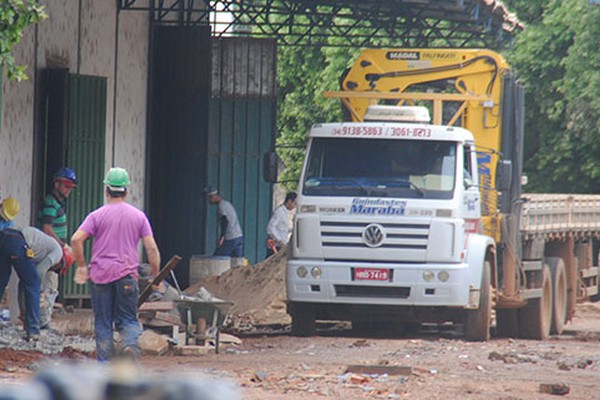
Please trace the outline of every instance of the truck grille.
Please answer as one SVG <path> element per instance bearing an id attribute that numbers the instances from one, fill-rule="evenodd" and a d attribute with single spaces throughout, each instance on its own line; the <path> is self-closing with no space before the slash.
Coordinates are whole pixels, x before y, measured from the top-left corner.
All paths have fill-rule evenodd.
<path id="1" fill-rule="evenodd" d="M 348 297 L 371 298 L 392 298 L 405 299 L 410 296 L 410 287 L 401 287 L 379 286 L 369 286 L 347 285 L 335 285 L 336 297 Z"/>
<path id="2" fill-rule="evenodd" d="M 372 222 L 320 221 L 321 243 L 325 259 L 344 259 L 344 253 L 356 260 L 366 260 L 373 256 L 373 248 L 369 247 L 363 239 L 363 232 Z M 411 223 L 380 223 L 381 228 L 386 234 L 382 244 L 376 247 L 381 255 L 385 252 L 394 251 L 395 255 L 394 260 L 419 261 L 424 260 L 427 248 L 430 228 L 428 223 L 419 224 Z M 403 251 L 406 257 L 401 256 Z"/>

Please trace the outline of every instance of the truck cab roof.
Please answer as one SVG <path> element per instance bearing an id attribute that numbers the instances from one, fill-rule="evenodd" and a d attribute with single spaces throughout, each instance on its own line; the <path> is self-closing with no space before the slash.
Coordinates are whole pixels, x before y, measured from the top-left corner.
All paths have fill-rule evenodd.
<path id="1" fill-rule="evenodd" d="M 319 137 L 369 139 L 415 140 L 440 141 L 450 141 L 466 143 L 475 141 L 472 133 L 465 129 L 458 127 L 444 126 L 418 123 L 378 122 L 345 122 L 341 123 L 322 123 L 313 125 L 308 136 L 314 138 Z"/>

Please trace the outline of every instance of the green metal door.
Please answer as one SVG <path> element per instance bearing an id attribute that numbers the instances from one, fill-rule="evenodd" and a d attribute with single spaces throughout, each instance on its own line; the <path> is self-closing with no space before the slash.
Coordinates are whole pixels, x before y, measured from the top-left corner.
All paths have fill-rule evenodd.
<path id="1" fill-rule="evenodd" d="M 71 236 L 88 213 L 103 204 L 103 187 L 102 182 L 104 171 L 107 87 L 107 79 L 103 77 L 76 75 L 69 74 L 68 81 L 68 119 L 66 137 L 66 165 L 72 168 L 76 171 L 79 181 L 77 189 L 73 190 L 67 201 L 68 231 Z M 61 294 L 64 299 L 74 299 L 89 298 L 88 286 L 77 285 L 73 283 L 74 266 L 62 280 L 62 287 Z M 86 244 L 86 259 L 89 259 L 91 242 Z"/>

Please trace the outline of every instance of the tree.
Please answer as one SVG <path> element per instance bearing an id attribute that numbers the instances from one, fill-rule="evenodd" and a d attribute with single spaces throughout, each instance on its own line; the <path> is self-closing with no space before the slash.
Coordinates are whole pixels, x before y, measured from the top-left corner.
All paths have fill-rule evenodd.
<path id="1" fill-rule="evenodd" d="M 358 51 L 354 49 L 342 48 L 280 47 L 278 57 L 278 126 L 280 130 L 277 139 L 278 153 L 282 158 L 286 167 L 280 179 L 287 190 L 296 190 L 297 183 L 300 175 L 308 131 L 313 124 L 319 122 L 342 121 L 342 109 L 339 101 L 323 98 L 323 92 L 330 90 L 339 90 L 341 72 L 351 65 Z"/>
<path id="2" fill-rule="evenodd" d="M 9 79 L 19 81 L 27 79 L 26 71 L 26 66 L 16 64 L 13 53 L 14 48 L 21 40 L 23 31 L 32 24 L 39 22 L 47 17 L 43 6 L 34 1 L 14 0 L 0 0 L 0 66 L 4 71 Z"/>
<path id="3" fill-rule="evenodd" d="M 600 142 L 597 138 L 600 128 L 600 55 L 597 49 L 597 44 L 600 37 L 600 8 L 591 6 L 584 0 L 563 0 L 521 2 L 514 0 L 509 5 L 514 7 L 520 18 L 525 20 L 527 29 L 518 36 L 513 50 L 507 56 L 526 86 L 525 155 L 525 173 L 530 177 L 527 191 L 577 193 L 600 193 Z"/>

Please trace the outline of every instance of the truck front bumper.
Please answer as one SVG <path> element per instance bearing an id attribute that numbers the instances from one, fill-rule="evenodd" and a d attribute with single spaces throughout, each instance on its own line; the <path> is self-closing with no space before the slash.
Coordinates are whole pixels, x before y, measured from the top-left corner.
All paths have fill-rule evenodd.
<path id="1" fill-rule="evenodd" d="M 354 262 L 323 262 L 298 259 L 288 261 L 286 273 L 287 298 L 289 302 L 314 303 L 322 303 L 405 306 L 419 306 L 472 308 L 477 307 L 480 291 L 468 282 L 473 282 L 473 272 L 466 263 L 448 264 L 387 264 L 377 265 Z M 358 275 L 357 270 L 363 273 Z"/>

